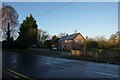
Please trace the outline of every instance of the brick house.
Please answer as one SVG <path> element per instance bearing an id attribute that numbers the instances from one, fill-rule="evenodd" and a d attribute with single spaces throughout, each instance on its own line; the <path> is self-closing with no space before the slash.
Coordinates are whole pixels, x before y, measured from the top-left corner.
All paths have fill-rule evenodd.
<path id="1" fill-rule="evenodd" d="M 66 36 L 63 37 L 58 40 L 58 49 L 63 50 L 79 50 L 83 48 L 83 46 L 82 45 L 85 39 L 80 33 L 76 33 Z"/>

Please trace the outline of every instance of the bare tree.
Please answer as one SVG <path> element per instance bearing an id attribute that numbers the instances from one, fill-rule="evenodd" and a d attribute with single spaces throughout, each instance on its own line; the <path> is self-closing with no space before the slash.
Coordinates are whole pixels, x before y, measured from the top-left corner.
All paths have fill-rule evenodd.
<path id="1" fill-rule="evenodd" d="M 61 31 L 61 33 L 56 36 L 60 38 L 61 38 L 68 35 L 67 33 L 62 33 Z"/>
<path id="2" fill-rule="evenodd" d="M 47 32 L 43 30 L 39 29 L 38 32 L 38 42 L 40 43 L 44 43 L 45 41 L 46 40 L 47 40 L 49 36 Z"/>
<path id="3" fill-rule="evenodd" d="M 18 15 L 16 11 L 13 7 L 9 6 L 7 6 L 3 5 L 2 10 L 2 20 L 1 18 L 2 24 L 3 38 L 6 39 L 8 39 L 8 37 L 11 38 L 13 37 L 14 39 L 16 36 L 18 27 L 17 27 L 19 23 L 18 22 Z"/>

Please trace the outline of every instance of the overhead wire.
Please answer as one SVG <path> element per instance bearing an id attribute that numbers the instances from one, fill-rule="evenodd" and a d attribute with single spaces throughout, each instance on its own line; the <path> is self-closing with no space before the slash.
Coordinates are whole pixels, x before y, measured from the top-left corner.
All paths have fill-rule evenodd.
<path id="1" fill-rule="evenodd" d="M 56 10 L 58 10 L 71 4 L 75 2 L 66 2 L 66 3 L 60 6 L 47 10 L 41 13 L 35 14 L 34 17 L 37 17 L 47 14 Z M 20 23 L 24 21 L 21 21 L 19 20 Z"/>
<path id="2" fill-rule="evenodd" d="M 73 3 L 74 2 L 67 2 L 67 3 L 60 6 L 54 8 L 41 13 L 37 15 L 35 15 L 36 17 L 39 16 L 47 14 L 54 11 L 64 7 L 69 5 Z"/>

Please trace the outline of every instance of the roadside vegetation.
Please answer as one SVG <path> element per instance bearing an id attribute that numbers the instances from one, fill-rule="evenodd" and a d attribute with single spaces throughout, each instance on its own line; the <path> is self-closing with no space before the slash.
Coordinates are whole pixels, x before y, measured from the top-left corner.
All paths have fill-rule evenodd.
<path id="1" fill-rule="evenodd" d="M 120 64 L 120 60 L 119 62 L 120 56 L 119 52 L 120 50 L 120 45 L 119 41 L 120 39 L 119 35 L 120 37 L 120 33 L 119 31 L 114 34 L 112 34 L 107 40 L 103 35 L 102 37 L 98 37 L 92 38 L 86 37 L 86 39 L 83 44 L 84 48 L 84 52 L 83 50 L 78 57 L 78 55 L 68 55 L 64 56 L 64 58 L 73 59 L 80 60 L 84 60 L 97 62 L 110 63 L 116 64 Z"/>

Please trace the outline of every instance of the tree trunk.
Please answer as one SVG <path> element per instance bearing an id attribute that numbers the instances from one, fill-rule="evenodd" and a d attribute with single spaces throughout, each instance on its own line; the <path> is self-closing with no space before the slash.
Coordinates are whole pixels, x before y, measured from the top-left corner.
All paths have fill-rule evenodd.
<path id="1" fill-rule="evenodd" d="M 8 23 L 8 27 L 7 34 L 7 41 L 11 40 L 10 39 L 10 23 Z"/>

